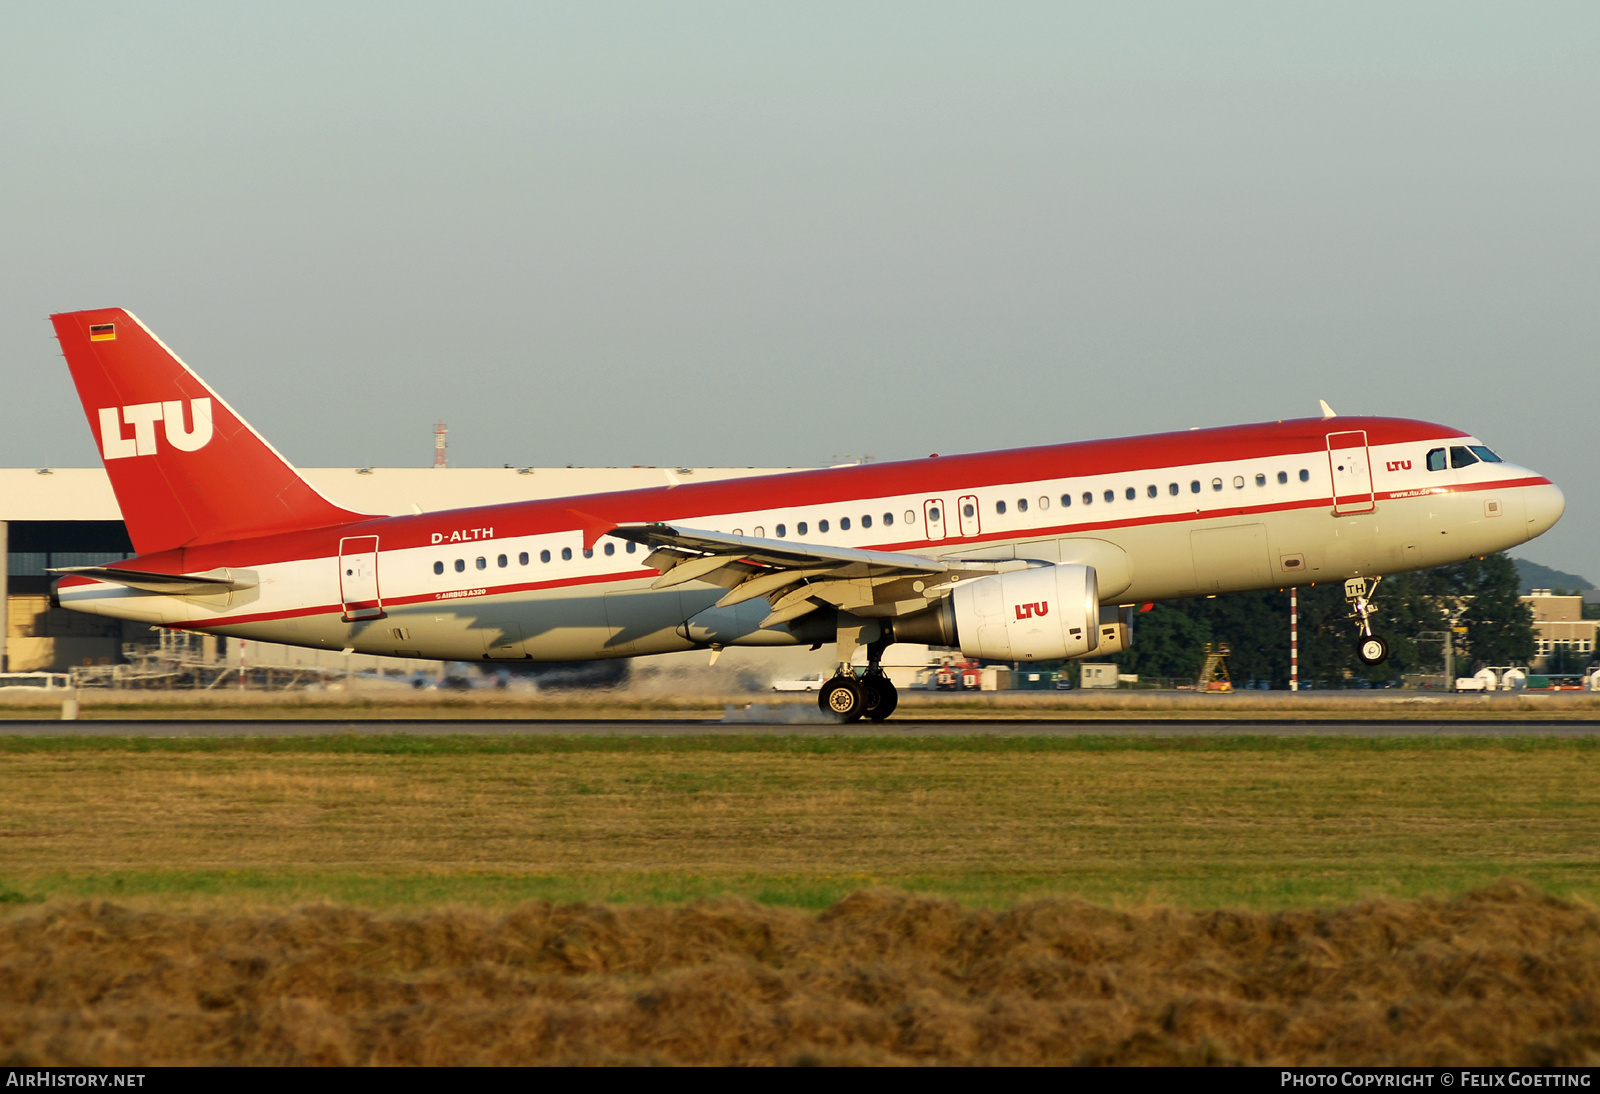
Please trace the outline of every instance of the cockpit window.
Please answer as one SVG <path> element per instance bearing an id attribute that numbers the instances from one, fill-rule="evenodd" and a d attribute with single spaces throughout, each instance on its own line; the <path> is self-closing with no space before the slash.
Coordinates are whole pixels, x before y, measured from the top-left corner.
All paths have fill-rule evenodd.
<path id="1" fill-rule="evenodd" d="M 1503 462 L 1502 459 L 1485 446 L 1479 445 L 1468 446 L 1472 452 L 1485 462 L 1496 463 Z"/>
<path id="2" fill-rule="evenodd" d="M 1463 468 L 1479 462 L 1478 458 L 1465 446 L 1452 446 L 1450 450 L 1451 464 L 1452 468 Z"/>
<path id="3" fill-rule="evenodd" d="M 1440 471 L 1446 469 L 1446 451 L 1442 447 L 1428 451 L 1426 458 L 1427 471 Z"/>

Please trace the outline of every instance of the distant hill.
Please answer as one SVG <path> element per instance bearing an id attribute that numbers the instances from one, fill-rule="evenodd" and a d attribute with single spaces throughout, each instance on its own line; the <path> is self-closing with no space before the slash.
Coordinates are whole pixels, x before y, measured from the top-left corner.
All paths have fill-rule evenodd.
<path id="1" fill-rule="evenodd" d="M 1534 588 L 1581 590 L 1587 600 L 1600 600 L 1600 592 L 1592 581 L 1585 577 L 1560 571 L 1523 559 L 1513 559 L 1521 585 L 1520 592 L 1526 596 Z"/>

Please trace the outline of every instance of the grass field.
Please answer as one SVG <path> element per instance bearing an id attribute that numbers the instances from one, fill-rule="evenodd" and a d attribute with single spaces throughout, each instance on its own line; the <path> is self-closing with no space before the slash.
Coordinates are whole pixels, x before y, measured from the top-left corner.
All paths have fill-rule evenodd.
<path id="1" fill-rule="evenodd" d="M 1377 901 L 1320 913 L 1186 912 L 1160 908 L 1115 911 L 1068 900 L 1031 901 L 999 913 L 882 891 L 858 893 L 817 915 L 725 898 L 680 907 L 524 904 L 501 916 L 458 910 L 382 915 L 329 905 L 276 913 L 158 912 L 88 902 L 0 920 L 0 1061 L 11 1066 L 208 1064 L 891 1063 L 1593 1065 L 1600 1061 L 1600 916 L 1505 882 L 1453 900 Z"/>
<path id="2" fill-rule="evenodd" d="M 329 736 L 288 738 L 0 738 L 0 1062 L 14 1066 L 272 1063 L 921 1063 L 1594 1064 L 1600 1061 L 1600 742 L 1590 738 L 534 737 Z"/>
<path id="3" fill-rule="evenodd" d="M 385 909 L 458 903 L 503 908 L 527 899 L 669 902 L 727 893 L 769 903 L 819 909 L 864 886 L 888 886 L 990 907 L 1059 894 L 1110 904 L 1278 909 L 1337 903 L 1375 895 L 1455 894 L 1512 875 L 1553 894 L 1600 900 L 1600 743 L 1589 739 L 982 738 L 690 737 L 682 738 L 328 737 L 264 739 L 0 738 L 0 902 L 107 896 L 163 907 L 283 905 L 323 899 Z"/>

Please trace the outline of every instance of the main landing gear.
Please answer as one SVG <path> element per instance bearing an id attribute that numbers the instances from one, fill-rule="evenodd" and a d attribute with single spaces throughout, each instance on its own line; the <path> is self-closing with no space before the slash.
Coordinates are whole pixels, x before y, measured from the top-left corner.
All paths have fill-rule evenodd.
<path id="1" fill-rule="evenodd" d="M 821 710 L 843 722 L 853 722 L 865 718 L 880 723 L 892 714 L 898 703 L 898 691 L 880 667 L 882 654 L 892 640 L 882 636 L 883 630 L 877 623 L 868 623 L 878 636 L 867 642 L 868 666 L 858 678 L 851 663 L 855 649 L 867 628 L 859 625 L 846 626 L 842 624 L 839 629 L 839 660 L 835 675 L 819 691 L 818 702 Z"/>
<path id="2" fill-rule="evenodd" d="M 1358 659 L 1364 664 L 1374 666 L 1382 663 L 1388 658 L 1389 646 L 1385 639 L 1373 633 L 1370 618 L 1375 609 L 1371 599 L 1381 578 L 1356 577 L 1345 582 L 1345 598 L 1351 606 L 1351 615 L 1358 621 L 1360 636 L 1357 652 Z"/>

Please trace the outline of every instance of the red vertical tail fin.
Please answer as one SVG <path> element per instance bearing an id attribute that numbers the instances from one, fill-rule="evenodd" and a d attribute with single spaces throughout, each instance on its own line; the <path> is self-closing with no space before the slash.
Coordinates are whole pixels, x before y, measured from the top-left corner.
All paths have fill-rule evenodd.
<path id="1" fill-rule="evenodd" d="M 140 554 L 366 519 L 329 502 L 130 312 L 116 308 L 55 315 L 51 317 L 133 543 Z"/>

